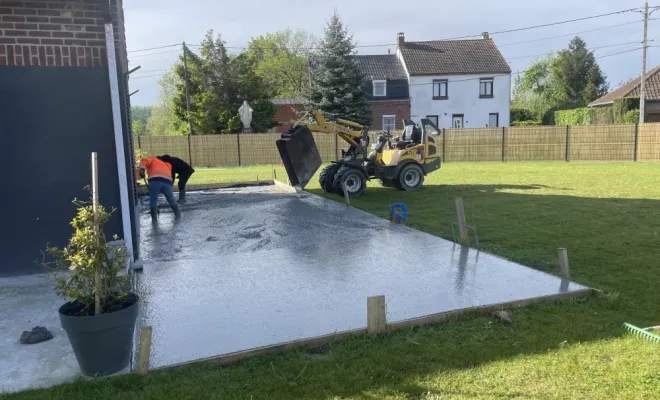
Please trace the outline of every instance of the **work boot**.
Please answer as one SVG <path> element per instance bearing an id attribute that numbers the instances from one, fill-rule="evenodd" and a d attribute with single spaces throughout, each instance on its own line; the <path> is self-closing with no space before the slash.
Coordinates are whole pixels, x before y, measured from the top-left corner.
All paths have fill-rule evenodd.
<path id="1" fill-rule="evenodd" d="M 172 206 L 172 209 L 175 215 L 175 219 L 177 219 L 177 220 L 181 218 L 181 213 L 177 204 L 176 206 Z"/>
<path id="2" fill-rule="evenodd" d="M 185 196 L 186 194 L 185 189 L 179 191 L 178 203 L 183 204 L 186 202 Z"/>
<path id="3" fill-rule="evenodd" d="M 152 217 L 152 222 L 157 222 L 158 216 L 158 212 L 159 212 L 157 207 L 153 207 L 150 209 L 151 219 Z"/>

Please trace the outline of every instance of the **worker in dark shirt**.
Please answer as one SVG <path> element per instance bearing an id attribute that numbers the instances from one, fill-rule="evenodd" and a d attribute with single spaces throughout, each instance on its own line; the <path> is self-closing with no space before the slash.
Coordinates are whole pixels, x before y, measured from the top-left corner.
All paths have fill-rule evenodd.
<path id="1" fill-rule="evenodd" d="M 175 177 L 177 175 L 179 180 L 178 185 L 179 196 L 178 201 L 180 203 L 185 203 L 185 195 L 186 185 L 190 177 L 195 171 L 188 163 L 179 158 L 168 155 L 157 156 L 158 160 L 159 159 L 172 165 L 172 183 L 174 183 Z"/>

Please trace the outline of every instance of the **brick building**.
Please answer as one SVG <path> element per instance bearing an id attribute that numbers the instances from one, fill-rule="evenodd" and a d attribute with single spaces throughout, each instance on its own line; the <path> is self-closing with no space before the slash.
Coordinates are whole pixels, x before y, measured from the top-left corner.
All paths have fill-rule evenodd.
<path id="1" fill-rule="evenodd" d="M 277 126 L 271 129 L 271 133 L 282 133 L 287 131 L 296 121 L 300 119 L 300 114 L 304 109 L 304 100 L 300 99 L 275 98 L 270 101 L 276 106 L 276 111 L 273 120 L 279 124 Z"/>
<path id="2" fill-rule="evenodd" d="M 386 55 L 360 55 L 352 56 L 357 60 L 360 70 L 365 77 L 362 88 L 366 92 L 372 113 L 372 121 L 370 129 L 378 131 L 383 130 L 403 130 L 403 119 L 410 119 L 410 102 L 408 80 L 405 70 L 395 54 Z"/>
<path id="3" fill-rule="evenodd" d="M 133 159 L 129 128 L 128 73 L 122 0 L 33 0 L 23 1 L 1 0 L 0 5 L 0 129 L 3 135 L 6 166 L 4 188 L 6 195 L 0 198 L 0 208 L 5 212 L 4 225 L 10 233 L 1 244 L 0 277 L 41 271 L 36 262 L 47 243 L 59 246 L 65 245 L 71 233 L 70 221 L 77 211 L 71 202 L 74 198 L 90 199 L 83 188 L 91 183 L 90 154 L 97 151 L 101 202 L 108 210 L 116 206 L 117 210 L 107 225 L 106 235 L 116 234 L 125 239 L 130 249 L 136 250 L 134 186 L 132 177 Z"/>

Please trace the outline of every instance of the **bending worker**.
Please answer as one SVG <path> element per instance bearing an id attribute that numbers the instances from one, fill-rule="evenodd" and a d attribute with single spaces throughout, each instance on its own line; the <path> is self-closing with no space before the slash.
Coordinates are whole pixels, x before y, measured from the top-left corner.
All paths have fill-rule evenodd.
<path id="1" fill-rule="evenodd" d="M 191 176 L 195 171 L 188 163 L 179 158 L 168 155 L 164 155 L 162 156 L 158 156 L 157 158 L 165 162 L 170 164 L 172 167 L 172 183 L 176 179 L 175 175 L 178 175 L 179 182 L 178 183 L 179 198 L 178 199 L 179 203 L 185 203 L 185 187 L 188 181 Z"/>
<path id="2" fill-rule="evenodd" d="M 175 200 L 173 192 L 172 166 L 156 157 L 145 157 L 140 160 L 139 164 L 142 175 L 145 169 L 148 176 L 148 186 L 150 197 L 150 209 L 152 221 L 156 221 L 158 214 L 158 198 L 161 191 L 163 192 L 168 203 L 171 207 L 175 215 L 175 219 L 181 216 L 177 202 Z"/>

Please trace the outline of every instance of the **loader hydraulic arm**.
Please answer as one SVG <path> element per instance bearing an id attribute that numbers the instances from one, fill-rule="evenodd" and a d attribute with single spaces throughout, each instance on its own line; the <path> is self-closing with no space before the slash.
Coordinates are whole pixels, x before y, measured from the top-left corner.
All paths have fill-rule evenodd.
<path id="1" fill-rule="evenodd" d="M 351 121 L 340 119 L 333 121 L 327 121 L 321 111 L 315 110 L 310 112 L 318 125 L 307 125 L 310 131 L 323 133 L 336 134 L 353 147 L 358 147 L 360 139 L 363 135 L 364 126 L 358 123 Z M 356 128 L 356 130 L 350 128 Z"/>

